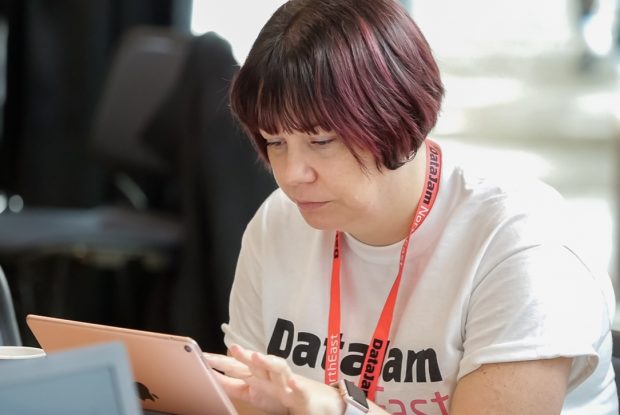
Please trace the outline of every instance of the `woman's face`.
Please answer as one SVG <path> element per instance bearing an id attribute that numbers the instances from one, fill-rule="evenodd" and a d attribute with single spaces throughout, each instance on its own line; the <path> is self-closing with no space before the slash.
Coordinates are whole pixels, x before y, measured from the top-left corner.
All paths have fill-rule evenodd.
<path id="1" fill-rule="evenodd" d="M 317 134 L 295 132 L 272 135 L 260 130 L 267 144 L 267 153 L 276 182 L 288 197 L 296 204 L 307 223 L 314 228 L 324 230 L 340 230 L 354 234 L 363 230 L 369 220 L 381 217 L 386 201 L 383 197 L 388 185 L 389 171 L 382 172 L 376 167 L 374 159 L 368 151 L 358 151 L 363 167 L 336 133 L 318 130 Z"/>

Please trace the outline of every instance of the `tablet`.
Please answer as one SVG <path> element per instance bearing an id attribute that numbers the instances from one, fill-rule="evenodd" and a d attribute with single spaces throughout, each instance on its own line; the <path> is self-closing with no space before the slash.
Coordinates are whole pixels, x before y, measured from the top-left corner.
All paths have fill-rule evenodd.
<path id="1" fill-rule="evenodd" d="M 14 360 L 0 362 L 0 407 L 3 414 L 47 415 L 52 414 L 75 415 L 141 415 L 142 411 L 134 390 L 134 383 L 127 354 L 122 344 L 117 342 L 92 346 L 51 354 L 38 358 Z"/>
<path id="2" fill-rule="evenodd" d="M 41 347 L 48 353 L 89 345 L 113 341 L 120 341 L 126 346 L 143 409 L 150 411 L 182 415 L 236 415 L 237 411 L 217 380 L 214 373 L 207 363 L 197 343 L 192 338 L 82 322 L 36 315 L 27 315 L 27 323 Z"/>

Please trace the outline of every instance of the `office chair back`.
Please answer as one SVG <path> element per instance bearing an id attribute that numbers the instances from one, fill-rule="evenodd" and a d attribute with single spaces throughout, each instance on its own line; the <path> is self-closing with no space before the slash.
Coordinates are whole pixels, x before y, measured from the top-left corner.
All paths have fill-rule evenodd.
<path id="1" fill-rule="evenodd" d="M 11 294 L 6 277 L 1 267 L 0 268 L 0 345 L 22 345 L 21 338 L 18 326 Z"/>
<path id="2" fill-rule="evenodd" d="M 182 72 L 188 51 L 191 37 L 173 32 L 169 29 L 147 26 L 136 26 L 123 35 L 115 54 L 112 65 L 109 70 L 93 123 L 91 138 L 91 147 L 96 156 L 113 169 L 128 173 L 165 175 L 170 173 L 170 160 L 165 160 L 144 143 L 143 130 L 168 94 L 173 88 Z"/>

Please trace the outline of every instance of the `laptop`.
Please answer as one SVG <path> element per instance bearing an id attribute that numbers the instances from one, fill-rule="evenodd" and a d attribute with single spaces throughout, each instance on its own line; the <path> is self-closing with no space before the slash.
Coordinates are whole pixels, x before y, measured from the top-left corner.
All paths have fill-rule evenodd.
<path id="1" fill-rule="evenodd" d="M 0 362 L 0 413 L 8 415 L 16 415 L 20 414 L 37 415 L 59 414 L 68 415 L 141 415 L 142 411 L 134 390 L 134 383 L 127 354 L 122 343 L 117 342 L 80 348 L 68 351 L 50 354 L 44 357 L 29 359 L 5 361 Z"/>
<path id="2" fill-rule="evenodd" d="M 217 380 L 213 371 L 207 363 L 197 343 L 192 338 L 82 322 L 36 315 L 27 315 L 27 323 L 40 345 L 48 353 L 104 342 L 119 341 L 123 343 L 127 350 L 143 409 L 147 412 L 184 415 L 236 415 L 237 411 Z"/>

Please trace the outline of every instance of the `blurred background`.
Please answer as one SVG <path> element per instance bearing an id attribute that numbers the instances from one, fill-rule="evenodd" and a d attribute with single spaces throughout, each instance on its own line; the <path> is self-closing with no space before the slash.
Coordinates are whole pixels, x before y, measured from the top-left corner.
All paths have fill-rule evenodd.
<path id="1" fill-rule="evenodd" d="M 261 201 L 275 186 L 256 161 L 251 148 L 228 114 L 225 90 L 237 63 L 242 63 L 260 29 L 283 0 L 5 0 L 0 3 L 0 102 L 3 106 L 0 141 L 0 263 L 7 273 L 20 323 L 29 312 L 184 334 L 196 338 L 204 349 L 222 351 L 219 324 L 227 319 L 226 303 L 242 230 Z M 465 153 L 472 166 L 500 175 L 537 177 L 555 187 L 567 200 L 577 245 L 592 262 L 607 270 L 618 292 L 620 286 L 618 256 L 618 159 L 620 155 L 620 10 L 619 0 L 526 0 L 518 2 L 503 0 L 402 0 L 429 40 L 443 73 L 447 96 L 433 137 L 444 146 Z M 32 342 L 26 329 L 22 328 L 25 343 Z"/>

